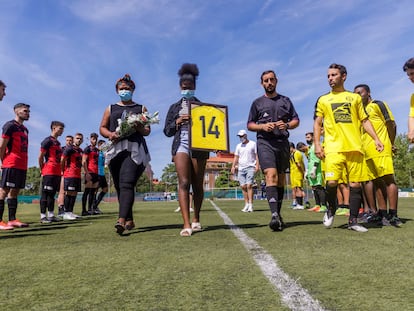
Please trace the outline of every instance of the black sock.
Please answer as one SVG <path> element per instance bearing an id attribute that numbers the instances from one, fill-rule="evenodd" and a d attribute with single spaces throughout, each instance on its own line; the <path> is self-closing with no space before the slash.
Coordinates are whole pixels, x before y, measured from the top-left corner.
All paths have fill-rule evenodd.
<path id="1" fill-rule="evenodd" d="M 98 206 L 106 194 L 105 192 L 101 191 L 98 196 L 95 203 L 95 208 Z"/>
<path id="2" fill-rule="evenodd" d="M 326 188 L 326 198 L 329 205 L 329 209 L 335 212 L 337 207 L 337 186 L 333 186 L 327 185 Z"/>
<path id="3" fill-rule="evenodd" d="M 82 196 L 82 212 L 86 212 L 86 205 L 88 200 L 88 196 L 90 192 L 91 189 L 90 188 L 86 188 L 85 187 L 84 192 Z"/>
<path id="4" fill-rule="evenodd" d="M 66 212 L 70 212 L 70 206 L 71 196 L 67 195 L 65 195 L 64 200 L 64 211 Z"/>
<path id="5" fill-rule="evenodd" d="M 73 214 L 74 208 L 74 204 L 75 206 L 77 196 L 70 196 L 70 212 L 72 212 Z"/>
<path id="6" fill-rule="evenodd" d="M 88 210 L 91 211 L 94 209 L 95 192 L 97 190 L 93 188 L 91 188 L 89 193 L 88 206 Z"/>
<path id="7" fill-rule="evenodd" d="M 17 220 L 16 219 L 17 205 L 18 201 L 17 198 L 8 198 L 7 201 L 9 212 L 9 221 Z"/>
<path id="8" fill-rule="evenodd" d="M 389 215 L 392 219 L 392 217 L 397 217 L 397 210 L 396 209 L 394 210 L 395 209 L 390 209 L 389 211 Z"/>
<path id="9" fill-rule="evenodd" d="M 318 195 L 320 205 L 326 206 L 327 204 L 326 200 L 327 200 L 326 198 L 326 194 L 325 189 L 321 186 L 317 186 L 316 193 L 317 191 L 317 197 Z"/>
<path id="10" fill-rule="evenodd" d="M 384 218 L 388 218 L 388 215 L 387 210 L 385 210 L 379 209 L 378 213 L 381 218 L 386 217 Z"/>
<path id="11" fill-rule="evenodd" d="M 54 192 L 50 192 L 48 193 L 47 202 L 47 209 L 49 212 L 53 212 L 54 210 L 55 197 L 55 193 Z"/>
<path id="12" fill-rule="evenodd" d="M 277 213 L 280 215 L 282 205 L 283 201 L 285 188 L 283 187 L 277 187 L 278 198 L 277 203 Z"/>
<path id="13" fill-rule="evenodd" d="M 5 201 L 6 200 L 0 200 L 0 221 L 2 221 L 4 213 Z"/>
<path id="14" fill-rule="evenodd" d="M 350 198 L 349 196 L 350 204 L 349 203 L 350 210 L 350 214 L 349 218 L 350 220 L 357 219 L 361 205 L 362 201 L 362 188 L 360 187 L 349 187 L 350 189 Z"/>
<path id="15" fill-rule="evenodd" d="M 47 209 L 47 197 L 48 193 L 46 191 L 42 191 L 41 197 L 40 200 L 40 212 L 41 214 L 45 214 Z"/>
<path id="16" fill-rule="evenodd" d="M 278 194 L 277 187 L 275 186 L 270 186 L 266 187 L 266 197 L 272 214 L 278 212 Z"/>

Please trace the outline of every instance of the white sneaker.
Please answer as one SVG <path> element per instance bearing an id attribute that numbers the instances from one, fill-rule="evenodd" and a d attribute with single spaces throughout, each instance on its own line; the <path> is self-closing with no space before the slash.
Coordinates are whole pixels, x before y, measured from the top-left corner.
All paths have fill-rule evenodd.
<path id="1" fill-rule="evenodd" d="M 299 204 L 298 204 L 292 208 L 294 209 L 292 210 L 303 210 L 304 208 L 304 206 Z"/>
<path id="2" fill-rule="evenodd" d="M 349 230 L 353 230 L 357 232 L 367 232 L 368 230 L 368 229 L 356 223 L 351 223 L 353 224 L 349 224 L 348 227 Z"/>
<path id="3" fill-rule="evenodd" d="M 69 212 L 65 212 L 63 215 L 63 220 L 76 220 L 76 217 L 72 214 L 74 213 Z"/>
<path id="4" fill-rule="evenodd" d="M 72 216 L 76 218 L 77 219 L 83 218 L 82 217 L 78 215 L 73 213 L 74 212 L 71 212 Z"/>
<path id="5" fill-rule="evenodd" d="M 248 212 L 249 206 L 250 205 L 246 203 L 244 207 L 241 211 L 244 212 Z"/>
<path id="6" fill-rule="evenodd" d="M 334 213 L 332 213 L 332 211 L 328 209 L 327 213 L 326 211 L 323 218 L 323 223 L 325 227 L 331 227 L 333 223 L 334 217 Z"/>
<path id="7" fill-rule="evenodd" d="M 253 207 L 252 203 L 249 203 L 248 206 L 247 212 L 253 212 Z"/>
<path id="8" fill-rule="evenodd" d="M 194 210 L 191 206 L 190 208 L 190 212 L 194 212 Z"/>
<path id="9" fill-rule="evenodd" d="M 179 205 L 178 208 L 173 211 L 175 212 L 180 212 L 181 209 Z"/>

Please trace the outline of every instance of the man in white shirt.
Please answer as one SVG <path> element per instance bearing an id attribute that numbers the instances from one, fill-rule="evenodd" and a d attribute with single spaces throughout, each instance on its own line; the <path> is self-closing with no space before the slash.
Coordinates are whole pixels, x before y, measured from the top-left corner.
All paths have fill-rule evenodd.
<path id="1" fill-rule="evenodd" d="M 235 155 L 232 166 L 231 171 L 232 174 L 235 174 L 236 170 L 238 171 L 238 180 L 242 189 L 245 205 L 241 212 L 253 212 L 253 190 L 252 186 L 254 183 L 254 177 L 255 173 L 259 170 L 259 163 L 257 155 L 257 151 L 256 142 L 247 139 L 247 132 L 244 130 L 240 130 L 237 135 L 240 139 L 240 143 L 236 146 Z"/>

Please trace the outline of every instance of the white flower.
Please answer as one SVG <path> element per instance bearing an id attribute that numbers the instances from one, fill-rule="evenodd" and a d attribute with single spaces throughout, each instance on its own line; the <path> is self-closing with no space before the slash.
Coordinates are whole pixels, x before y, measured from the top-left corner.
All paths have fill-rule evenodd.
<path id="1" fill-rule="evenodd" d="M 127 137 L 136 132 L 136 127 L 139 123 L 145 126 L 152 124 L 157 124 L 160 122 L 158 114 L 158 111 L 151 115 L 147 112 L 142 113 L 138 114 L 124 111 L 120 119 L 118 119 L 118 125 L 115 131 L 117 132 L 119 138 L 117 140 Z M 109 151 L 113 147 L 115 142 L 109 141 L 102 146 L 101 150 L 105 152 Z"/>

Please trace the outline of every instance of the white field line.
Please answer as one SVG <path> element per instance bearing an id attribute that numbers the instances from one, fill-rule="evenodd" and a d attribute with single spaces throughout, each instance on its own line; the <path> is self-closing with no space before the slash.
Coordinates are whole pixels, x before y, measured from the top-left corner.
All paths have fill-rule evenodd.
<path id="1" fill-rule="evenodd" d="M 222 211 L 211 199 L 210 202 L 224 221 L 227 226 L 231 229 L 234 234 L 240 241 L 251 255 L 265 276 L 280 294 L 283 303 L 292 310 L 297 311 L 322 311 L 324 310 L 317 300 L 311 297 L 311 295 L 294 280 L 289 277 L 277 264 L 274 258 L 261 247 L 257 242 L 246 235 L 243 230 L 234 224 L 227 214 Z"/>

